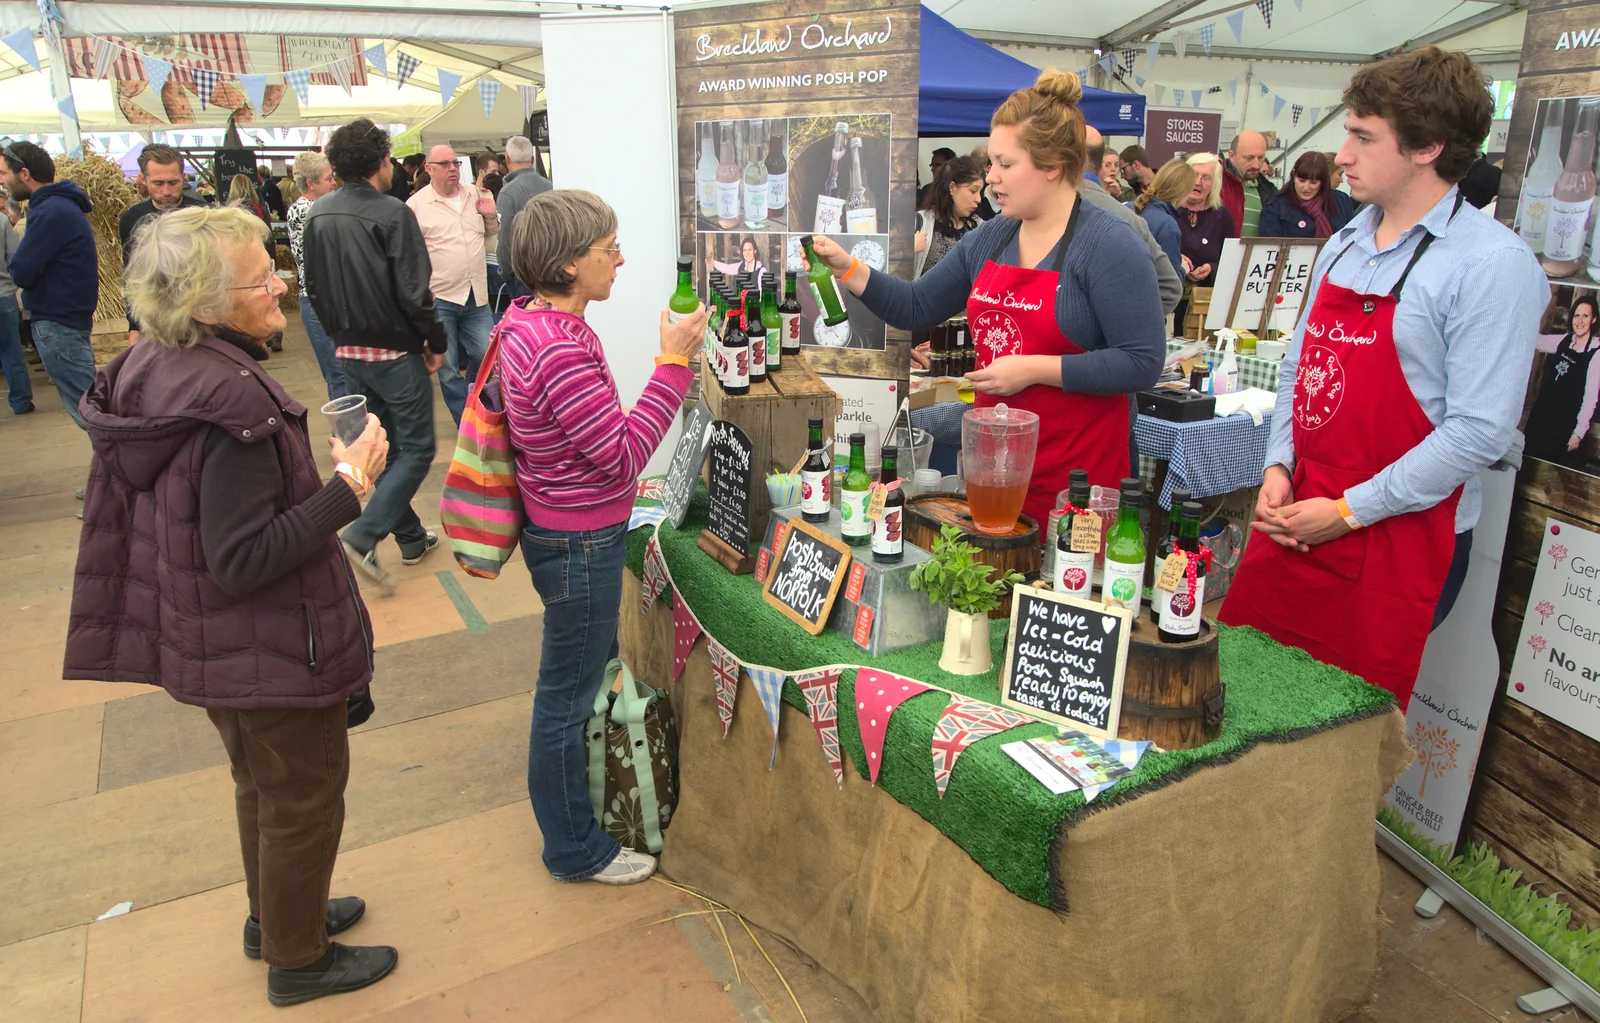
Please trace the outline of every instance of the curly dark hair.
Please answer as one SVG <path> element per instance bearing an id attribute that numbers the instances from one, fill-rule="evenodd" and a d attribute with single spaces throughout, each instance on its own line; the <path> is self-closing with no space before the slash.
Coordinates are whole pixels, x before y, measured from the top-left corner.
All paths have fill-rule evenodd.
<path id="1" fill-rule="evenodd" d="M 1438 142 L 1443 147 L 1433 166 L 1440 178 L 1452 184 L 1461 180 L 1477 158 L 1480 147 L 1491 128 L 1493 102 L 1487 91 L 1488 77 L 1465 53 L 1445 51 L 1430 45 L 1358 69 L 1341 97 L 1346 107 L 1359 116 L 1381 116 L 1392 125 L 1403 151 L 1415 152 Z"/>
<path id="2" fill-rule="evenodd" d="M 325 148 L 325 153 L 336 175 L 343 181 L 365 180 L 376 174 L 389 158 L 391 147 L 390 137 L 387 131 L 367 118 L 359 118 L 335 130 Z"/>
<path id="3" fill-rule="evenodd" d="M 929 187 L 922 209 L 931 211 L 938 222 L 953 225 L 956 221 L 951 185 L 960 186 L 984 179 L 984 173 L 972 156 L 960 156 L 949 160 L 942 166 Z"/>

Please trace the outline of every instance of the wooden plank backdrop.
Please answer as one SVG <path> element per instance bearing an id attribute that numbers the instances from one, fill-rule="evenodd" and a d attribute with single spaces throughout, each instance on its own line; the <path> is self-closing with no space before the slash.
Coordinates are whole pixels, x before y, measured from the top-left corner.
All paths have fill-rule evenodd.
<path id="1" fill-rule="evenodd" d="M 879 195 L 880 221 L 888 214 L 888 271 L 908 279 L 912 273 L 917 157 L 917 107 L 920 5 L 913 0 L 813 0 L 805 4 L 763 2 L 679 11 L 674 14 L 678 112 L 681 252 L 692 253 L 705 247 L 696 237 L 696 122 L 723 120 L 778 119 L 888 113 L 891 121 L 889 195 Z M 910 335 L 890 328 L 885 351 L 807 346 L 803 353 L 811 368 L 822 374 L 908 380 Z M 811 207 L 794 197 L 792 190 L 786 234 L 810 233 L 811 223 L 799 223 L 799 211 Z M 736 91 L 701 87 L 742 79 L 746 86 Z M 793 76 L 812 75 L 810 85 L 787 84 Z M 705 268 L 697 259 L 697 285 L 703 288 Z M 727 52 L 729 48 L 757 51 L 748 54 Z M 822 81 L 825 74 L 850 81 Z M 862 80 L 882 72 L 879 82 Z M 791 144 L 791 171 L 797 154 Z M 824 36 L 832 45 L 816 45 Z M 782 261 L 772 268 L 782 273 Z"/>

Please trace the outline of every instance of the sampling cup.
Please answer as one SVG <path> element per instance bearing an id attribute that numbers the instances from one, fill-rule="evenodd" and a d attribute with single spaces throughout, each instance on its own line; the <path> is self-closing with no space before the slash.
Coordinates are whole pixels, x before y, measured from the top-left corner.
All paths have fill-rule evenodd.
<path id="1" fill-rule="evenodd" d="M 349 445 L 359 438 L 366 428 L 367 418 L 367 403 L 364 395 L 357 394 L 345 396 L 328 402 L 321 407 L 321 411 L 328 419 L 332 433 L 339 439 L 342 444 Z"/>

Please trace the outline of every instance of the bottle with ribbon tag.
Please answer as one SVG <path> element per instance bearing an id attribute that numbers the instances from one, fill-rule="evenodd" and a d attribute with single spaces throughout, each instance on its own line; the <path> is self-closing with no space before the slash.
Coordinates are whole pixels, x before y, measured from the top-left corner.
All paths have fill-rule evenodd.
<path id="1" fill-rule="evenodd" d="M 894 445 L 884 445 L 881 450 L 882 463 L 880 481 L 874 486 L 867 517 L 872 523 L 872 548 L 874 561 L 883 564 L 899 563 L 903 557 L 904 494 L 901 488 L 897 470 L 898 448 Z"/>

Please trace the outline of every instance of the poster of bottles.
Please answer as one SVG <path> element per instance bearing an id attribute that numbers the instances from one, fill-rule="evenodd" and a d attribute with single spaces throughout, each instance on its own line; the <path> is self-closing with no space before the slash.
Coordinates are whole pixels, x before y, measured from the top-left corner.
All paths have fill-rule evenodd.
<path id="1" fill-rule="evenodd" d="M 704 299 L 738 289 L 741 270 L 778 286 L 799 302 L 802 350 L 810 367 L 822 374 L 904 380 L 909 362 L 910 335 L 888 327 L 845 289 L 822 296 L 835 312 L 822 309 L 803 269 L 800 242 L 805 235 L 829 236 L 873 270 L 910 278 L 913 262 L 920 6 L 915 0 L 807 0 L 801 3 L 760 2 L 701 7 L 674 11 L 678 116 L 681 252 L 694 258 L 696 288 Z"/>
<path id="2" fill-rule="evenodd" d="M 1591 283 L 1600 280 L 1600 245 L 1595 237 L 1594 201 L 1596 192 L 1597 133 L 1600 129 L 1600 95 L 1539 100 L 1536 108 L 1535 123 L 1517 207 L 1515 230 L 1532 247 L 1552 281 Z"/>
<path id="3" fill-rule="evenodd" d="M 806 279 L 800 239 L 807 234 L 828 235 L 872 269 L 885 270 L 889 257 L 889 209 L 880 199 L 890 193 L 892 115 L 886 114 L 842 114 L 697 122 L 693 125 L 697 142 L 695 230 L 701 296 L 710 303 L 716 283 L 737 294 L 739 274 L 748 274 L 763 287 L 777 284 L 786 298 L 792 291 L 802 306 L 802 345 L 880 351 L 886 348 L 886 326 L 852 295 L 842 292 L 850 318 L 844 323 L 828 326 Z"/>

